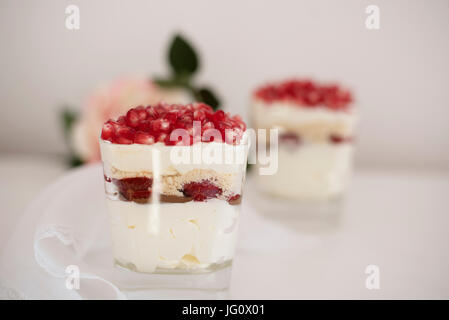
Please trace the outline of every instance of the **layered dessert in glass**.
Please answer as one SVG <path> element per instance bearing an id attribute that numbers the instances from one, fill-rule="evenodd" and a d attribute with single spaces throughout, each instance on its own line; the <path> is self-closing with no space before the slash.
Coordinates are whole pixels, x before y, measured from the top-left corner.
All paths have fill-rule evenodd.
<path id="1" fill-rule="evenodd" d="M 239 116 L 233 116 L 220 110 L 216 111 L 204 104 L 174 105 L 160 103 L 154 106 L 140 106 L 129 110 L 127 114 L 105 123 L 101 133 L 100 143 L 104 172 L 106 199 L 111 221 L 113 254 L 115 264 L 123 268 L 141 273 L 158 274 L 192 274 L 213 272 L 230 266 L 233 259 L 237 235 L 242 190 L 245 174 L 248 144 L 245 132 L 246 126 Z"/>
<path id="2" fill-rule="evenodd" d="M 337 85 L 330 85 L 322 84 L 308 80 L 290 80 L 269 84 L 259 87 L 252 96 L 252 126 L 259 129 L 278 129 L 278 171 L 272 175 L 258 175 L 259 185 L 262 190 L 276 196 L 302 200 L 326 200 L 337 198 L 343 194 L 347 185 L 351 169 L 353 149 L 354 129 L 356 121 L 356 115 L 352 105 L 351 92 Z"/>

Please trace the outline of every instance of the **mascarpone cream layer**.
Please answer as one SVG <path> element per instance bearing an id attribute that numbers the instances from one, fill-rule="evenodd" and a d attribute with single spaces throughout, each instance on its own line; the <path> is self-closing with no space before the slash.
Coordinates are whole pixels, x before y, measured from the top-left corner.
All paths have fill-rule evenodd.
<path id="1" fill-rule="evenodd" d="M 232 260 L 236 241 L 238 225 L 239 207 L 230 205 L 225 201 L 214 199 L 203 202 L 150 204 L 143 205 L 130 202 L 116 201 L 107 199 L 107 203 L 111 220 L 113 251 L 114 258 L 122 265 L 132 265 L 137 271 L 150 273 L 160 268 L 198 269 Z"/>
<path id="2" fill-rule="evenodd" d="M 317 142 L 322 141 L 327 141 L 330 135 L 335 134 L 343 137 L 352 136 L 356 123 L 356 116 L 354 111 L 335 111 L 325 107 L 317 107 L 311 108 L 298 106 L 288 102 L 276 102 L 268 104 L 258 99 L 254 99 L 252 105 L 252 119 L 256 128 L 279 128 L 287 131 L 296 133 L 304 139 Z"/>
<path id="3" fill-rule="evenodd" d="M 278 171 L 273 175 L 258 176 L 260 188 L 266 192 L 277 196 L 309 200 L 323 200 L 335 197 L 343 193 L 346 188 L 350 174 L 352 165 L 352 161 L 353 145 L 348 143 L 340 144 L 329 144 L 307 143 L 293 148 L 280 145 L 278 153 Z"/>
<path id="4" fill-rule="evenodd" d="M 248 144 L 242 144 L 234 146 L 229 144 L 212 142 L 208 143 L 197 143 L 192 146 L 167 146 L 162 143 L 158 143 L 151 145 L 132 144 L 130 145 L 114 144 L 100 139 L 101 156 L 104 163 L 117 172 L 130 172 L 142 175 L 149 173 L 164 175 L 183 174 L 196 169 L 211 170 L 221 173 L 239 173 L 246 164 Z"/>

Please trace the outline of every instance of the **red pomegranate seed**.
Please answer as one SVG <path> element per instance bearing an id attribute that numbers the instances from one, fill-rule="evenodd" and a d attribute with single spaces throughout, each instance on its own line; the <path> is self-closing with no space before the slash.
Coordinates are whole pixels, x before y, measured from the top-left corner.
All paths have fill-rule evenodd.
<path id="1" fill-rule="evenodd" d="M 115 130 L 114 131 L 114 127 L 108 120 L 103 126 L 102 132 L 101 134 L 101 138 L 104 140 L 110 140 L 110 142 L 113 138 Z"/>
<path id="2" fill-rule="evenodd" d="M 117 187 L 120 193 L 126 200 L 140 202 L 149 198 L 151 194 L 151 190 L 153 181 L 151 178 L 143 177 L 134 177 L 136 178 L 112 179 L 112 181 Z"/>
<path id="3" fill-rule="evenodd" d="M 168 111 L 167 105 L 161 104 L 159 104 L 153 107 L 155 111 L 158 116 L 159 117 L 163 117 Z"/>
<path id="4" fill-rule="evenodd" d="M 153 106 L 149 106 L 145 108 L 146 112 L 147 112 L 148 118 L 155 119 L 159 116 L 158 115 L 154 107 Z"/>
<path id="5" fill-rule="evenodd" d="M 137 127 L 137 126 L 139 122 L 139 116 L 138 112 L 134 109 L 132 109 L 128 111 L 126 115 L 126 124 L 131 127 Z"/>
<path id="6" fill-rule="evenodd" d="M 164 133 L 163 133 L 159 135 L 157 139 L 158 142 L 163 142 L 164 144 L 166 140 L 168 136 L 168 135 Z"/>
<path id="7" fill-rule="evenodd" d="M 207 122 L 202 126 L 202 130 L 204 131 L 210 129 L 214 129 L 215 127 L 213 122 Z"/>
<path id="8" fill-rule="evenodd" d="M 170 131 L 170 122 L 169 122 L 165 119 L 157 119 L 152 122 L 152 128 L 153 132 L 162 132 L 166 133 Z"/>
<path id="9" fill-rule="evenodd" d="M 118 137 L 112 142 L 119 144 L 132 144 L 133 142 L 133 140 L 125 138 L 126 137 Z"/>
<path id="10" fill-rule="evenodd" d="M 299 136 L 295 133 L 290 132 L 286 132 L 279 135 L 279 142 L 282 143 L 295 144 L 297 145 L 301 143 L 301 140 Z"/>
<path id="11" fill-rule="evenodd" d="M 147 133 L 151 131 L 152 125 L 151 120 L 143 120 L 139 122 L 136 128 L 136 129 L 140 131 L 147 132 Z"/>
<path id="12" fill-rule="evenodd" d="M 191 182 L 183 186 L 183 192 L 184 196 L 188 197 L 192 197 L 194 201 L 204 201 L 212 198 L 216 198 L 222 194 L 222 189 L 218 187 L 209 181 L 208 180 L 204 180 L 200 182 Z"/>
<path id="13" fill-rule="evenodd" d="M 125 116 L 121 116 L 117 119 L 117 123 L 122 126 L 123 125 L 127 124 L 126 123 L 126 119 Z"/>
<path id="14" fill-rule="evenodd" d="M 135 131 L 134 129 L 127 127 L 119 127 L 116 131 L 116 135 L 119 137 L 121 137 L 132 140 L 134 139 Z"/>
<path id="15" fill-rule="evenodd" d="M 206 119 L 206 113 L 202 110 L 195 110 L 193 114 L 193 119 L 196 121 L 201 121 L 201 122 Z"/>
<path id="16" fill-rule="evenodd" d="M 331 143 L 336 144 L 338 144 L 348 142 L 352 142 L 352 137 L 344 137 L 337 135 L 330 135 L 329 139 Z"/>
<path id="17" fill-rule="evenodd" d="M 228 198 L 228 202 L 230 203 L 235 202 L 239 200 L 241 196 L 240 194 L 236 194 Z"/>
<path id="18" fill-rule="evenodd" d="M 235 129 L 229 128 L 231 129 L 225 129 L 225 139 L 226 143 L 231 144 L 237 144 L 240 140 L 242 135 L 240 130 L 239 129 Z"/>
<path id="19" fill-rule="evenodd" d="M 155 143 L 155 138 L 151 134 L 144 132 L 139 131 L 139 132 L 136 133 L 134 139 L 134 143 L 141 144 L 145 144 L 150 145 Z"/>
<path id="20" fill-rule="evenodd" d="M 148 115 L 146 111 L 143 109 L 141 109 L 137 111 L 138 115 L 139 121 L 145 120 L 146 119 Z"/>
<path id="21" fill-rule="evenodd" d="M 171 125 L 172 124 L 176 123 L 178 116 L 178 112 L 175 110 L 173 110 L 164 115 L 164 119 L 168 121 Z"/>
<path id="22" fill-rule="evenodd" d="M 217 123 L 224 120 L 226 116 L 226 115 L 223 110 L 219 110 L 215 112 L 215 113 L 212 117 L 214 123 Z"/>

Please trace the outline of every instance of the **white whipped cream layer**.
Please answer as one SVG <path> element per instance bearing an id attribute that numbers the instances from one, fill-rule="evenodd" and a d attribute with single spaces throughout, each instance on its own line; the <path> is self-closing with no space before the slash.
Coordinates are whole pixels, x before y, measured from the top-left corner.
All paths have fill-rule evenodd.
<path id="1" fill-rule="evenodd" d="M 213 264 L 218 264 L 232 260 L 237 236 L 239 212 L 240 206 L 230 205 L 225 201 L 214 199 L 203 202 L 171 203 L 141 204 L 106 199 L 111 220 L 113 251 L 114 259 L 124 266 L 131 264 L 137 271 L 150 273 L 159 268 L 197 269 L 207 267 Z"/>
<path id="2" fill-rule="evenodd" d="M 152 145 L 132 144 L 128 145 L 120 144 L 116 144 L 100 139 L 100 145 L 102 161 L 109 167 L 128 172 L 157 172 L 163 175 L 177 173 L 184 174 L 195 169 L 205 169 L 213 170 L 220 173 L 240 173 L 245 168 L 248 149 L 248 143 L 243 143 L 235 146 L 224 143 L 212 142 L 206 143 L 200 142 L 190 146 L 168 146 L 159 142 Z"/>
<path id="3" fill-rule="evenodd" d="M 300 125 L 311 123 L 319 123 L 332 125 L 336 123 L 340 123 L 346 127 L 346 131 L 350 133 L 354 130 L 356 123 L 356 113 L 352 110 L 348 111 L 332 110 L 324 106 L 312 107 L 302 107 L 289 102 L 275 102 L 268 104 L 259 99 L 253 99 L 252 106 L 252 119 L 256 127 L 261 128 L 272 128 L 277 126 L 282 127 L 294 128 Z"/>
<path id="4" fill-rule="evenodd" d="M 338 144 L 322 143 L 307 143 L 294 147 L 279 145 L 278 158 L 279 164 L 277 173 L 273 175 L 258 176 L 260 188 L 264 191 L 276 196 L 306 200 L 324 200 L 336 197 L 342 194 L 346 188 L 351 171 L 352 163 L 353 145 L 349 143 Z"/>

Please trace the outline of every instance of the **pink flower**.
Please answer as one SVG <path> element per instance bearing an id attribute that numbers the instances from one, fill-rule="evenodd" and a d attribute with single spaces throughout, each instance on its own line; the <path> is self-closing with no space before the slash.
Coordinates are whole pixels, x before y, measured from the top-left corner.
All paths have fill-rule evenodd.
<path id="1" fill-rule="evenodd" d="M 85 162 L 95 162 L 100 160 L 100 153 L 98 140 L 103 123 L 109 119 L 115 118 L 124 113 L 129 109 L 136 106 L 153 104 L 163 101 L 170 103 L 186 103 L 191 102 L 191 98 L 185 90 L 179 89 L 163 89 L 147 79 L 137 78 L 122 78 L 106 86 L 100 88 L 91 95 L 84 107 L 80 118 L 74 126 L 71 138 L 72 145 L 77 155 Z"/>

